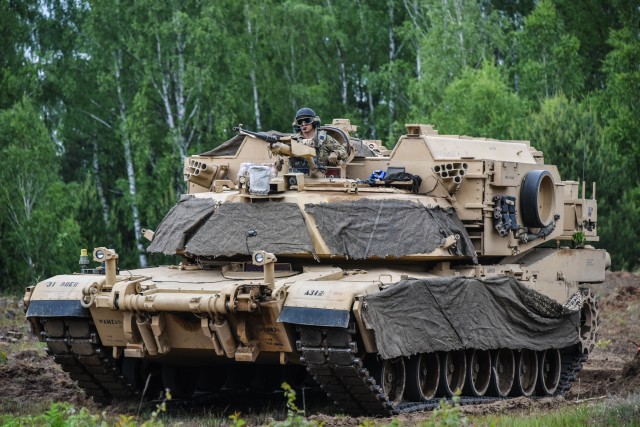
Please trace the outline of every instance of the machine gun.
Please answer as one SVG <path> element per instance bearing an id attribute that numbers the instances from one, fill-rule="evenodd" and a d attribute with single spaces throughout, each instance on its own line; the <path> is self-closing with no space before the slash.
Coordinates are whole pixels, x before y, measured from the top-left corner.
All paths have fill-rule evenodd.
<path id="1" fill-rule="evenodd" d="M 239 126 L 233 128 L 233 130 L 238 132 L 239 134 L 263 140 L 268 143 L 273 144 L 279 142 L 281 138 L 281 136 L 269 134 L 262 132 L 255 132 L 244 129 L 242 124 L 237 125 Z"/>
<path id="2" fill-rule="evenodd" d="M 316 174 L 318 170 L 318 166 L 316 161 L 317 155 L 316 147 L 305 144 L 303 141 L 288 135 L 275 135 L 262 132 L 253 132 L 242 128 L 242 123 L 233 129 L 240 134 L 262 140 L 270 144 L 268 148 L 271 153 L 284 156 L 304 158 L 308 164 L 312 175 Z"/>

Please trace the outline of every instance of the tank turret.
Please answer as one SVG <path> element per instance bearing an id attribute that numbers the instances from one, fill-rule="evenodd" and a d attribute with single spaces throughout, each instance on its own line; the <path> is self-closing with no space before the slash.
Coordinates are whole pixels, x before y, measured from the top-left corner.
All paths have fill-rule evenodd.
<path id="1" fill-rule="evenodd" d="M 587 199 L 584 183 L 562 180 L 559 173 L 529 142 L 441 135 L 431 125 L 409 124 L 391 151 L 379 142 L 354 138 L 356 127 L 340 118 L 318 129 L 345 146 L 348 158 L 332 166 L 319 161 L 319 146 L 279 132 L 254 133 L 238 126 L 238 135 L 213 150 L 186 159 L 183 168 L 187 191 L 153 231 L 145 230 L 150 252 L 178 256 L 179 265 L 119 271 L 116 250 L 96 247 L 93 260 L 106 265 L 90 270 L 85 262 L 81 274 L 58 275 L 27 289 L 24 299 L 29 321 L 54 358 L 87 393 L 102 402 L 143 392 L 146 377 L 154 373 L 175 396 L 187 397 L 197 391 L 235 386 L 251 364 L 257 376 L 244 385 L 271 377 L 276 388 L 284 379 L 294 385 L 315 381 L 344 412 L 360 415 L 384 415 L 434 407 L 438 398 L 461 393 L 461 399 L 562 394 L 568 390 L 596 341 L 599 309 L 590 287 L 602 283 L 610 261 L 607 252 L 590 246 L 598 240 L 595 183 Z"/>

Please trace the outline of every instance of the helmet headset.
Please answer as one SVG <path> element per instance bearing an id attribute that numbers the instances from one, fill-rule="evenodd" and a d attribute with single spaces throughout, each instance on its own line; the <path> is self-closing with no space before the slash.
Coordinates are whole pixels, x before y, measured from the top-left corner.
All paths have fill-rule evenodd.
<path id="1" fill-rule="evenodd" d="M 292 124 L 294 132 L 300 132 L 300 126 L 304 123 L 308 123 L 312 124 L 313 128 L 316 129 L 320 126 L 320 119 L 312 109 L 307 107 L 303 107 L 297 111 L 294 121 Z"/>

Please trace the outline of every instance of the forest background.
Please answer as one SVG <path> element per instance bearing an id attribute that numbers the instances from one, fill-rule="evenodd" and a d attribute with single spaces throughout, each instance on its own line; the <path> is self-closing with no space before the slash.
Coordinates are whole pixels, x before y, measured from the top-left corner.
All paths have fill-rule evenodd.
<path id="1" fill-rule="evenodd" d="M 509 139 L 527 139 L 558 167 L 564 180 L 597 182 L 600 246 L 612 253 L 613 269 L 638 269 L 640 249 L 640 5 L 637 0 L 277 0 L 110 0 L 0 0 L 0 293 L 18 292 L 51 275 L 78 270 L 79 249 L 105 246 L 117 249 L 122 266 L 135 267 L 163 262 L 145 254 L 140 228 L 155 228 L 185 188 L 181 162 L 186 156 L 208 150 L 233 136 L 233 126 L 241 123 L 252 129 L 289 131 L 295 110 L 310 105 L 326 121 L 341 116 L 360 126 L 359 137 L 380 140 L 391 148 L 408 122 L 433 123 L 441 133 Z"/>

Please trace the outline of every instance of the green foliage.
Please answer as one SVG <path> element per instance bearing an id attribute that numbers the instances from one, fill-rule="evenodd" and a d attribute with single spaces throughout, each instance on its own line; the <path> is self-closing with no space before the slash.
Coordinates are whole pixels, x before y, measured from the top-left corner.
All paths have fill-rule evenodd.
<path id="1" fill-rule="evenodd" d="M 304 415 L 303 411 L 298 408 L 295 402 L 296 398 L 296 393 L 286 382 L 281 385 L 284 391 L 285 396 L 287 400 L 287 418 L 281 422 L 277 422 L 270 424 L 274 427 L 306 427 L 321 426 L 325 423 L 320 423 L 315 420 L 307 420 Z"/>
<path id="2" fill-rule="evenodd" d="M 52 274 L 76 269 L 76 257 L 79 249 L 80 231 L 75 219 L 77 203 L 73 184 L 64 184 L 57 173 L 59 169 L 54 144 L 51 140 L 40 116 L 31 102 L 26 98 L 12 108 L 0 112 L 0 155 L 3 160 L 3 166 L 0 170 L 0 180 L 3 184 L 0 190 L 0 227 L 3 237 L 3 250 L 12 252 L 3 255 L 5 271 L 0 274 L 0 289 L 15 291 L 43 279 Z"/>
<path id="3" fill-rule="evenodd" d="M 237 413 L 232 414 L 229 418 L 232 422 L 231 426 L 234 427 L 242 427 L 246 425 L 246 420 L 242 419 L 240 413 L 236 412 Z"/>
<path id="4" fill-rule="evenodd" d="M 553 411 L 539 415 L 492 415 L 476 417 L 468 417 L 463 414 L 459 404 L 459 396 L 454 396 L 450 402 L 443 399 L 427 420 L 418 425 L 425 427 L 461 426 L 468 425 L 513 426 L 518 427 L 584 425 L 594 426 L 605 425 L 636 425 L 640 410 L 640 395 L 636 393 L 624 398 L 614 398 L 595 404 L 584 404 Z M 146 420 L 141 420 L 131 415 L 108 416 L 105 411 L 99 414 L 92 414 L 85 407 L 78 410 L 69 403 L 54 403 L 42 414 L 20 417 L 8 415 L 0 415 L 0 424 L 7 427 L 70 427 L 74 426 L 101 427 L 164 427 L 165 423 L 160 418 L 166 414 L 167 409 L 165 404 L 171 397 L 168 393 L 165 398 L 149 416 Z M 295 405 L 295 392 L 284 385 L 289 410 L 285 421 L 271 423 L 270 426 L 319 426 L 323 424 L 313 420 L 307 420 Z M 366 419 L 359 425 L 365 427 L 397 427 L 403 424 L 397 419 L 393 419 L 390 423 L 380 424 L 371 419 Z M 228 417 L 232 424 L 222 423 L 236 427 L 242 427 L 248 424 L 238 412 Z"/>
<path id="5" fill-rule="evenodd" d="M 586 241 L 586 237 L 584 232 L 580 231 L 579 232 L 575 232 L 572 236 L 573 242 L 576 247 L 583 247 Z"/>
<path id="6" fill-rule="evenodd" d="M 574 72 L 581 67 L 582 60 L 579 54 L 579 41 L 574 35 L 566 33 L 563 22 L 557 13 L 552 0 L 544 0 L 539 2 L 533 12 L 525 18 L 524 30 L 518 35 L 519 41 L 518 64 L 517 68 L 520 81 L 520 92 L 529 99 L 541 101 L 548 97 L 556 95 L 561 92 L 574 96 L 578 94 L 582 88 L 584 80 L 583 74 Z"/>
<path id="7" fill-rule="evenodd" d="M 78 248 L 106 245 L 118 249 L 121 266 L 137 267 L 144 248 L 136 227 L 155 228 L 185 188 L 180 164 L 185 155 L 206 151 L 232 136 L 232 126 L 243 123 L 264 129 L 289 130 L 293 112 L 304 105 L 313 107 L 327 123 L 332 117 L 346 117 L 359 126 L 363 137 L 381 140 L 390 147 L 404 130 L 404 123 L 434 121 L 440 132 L 499 138 L 530 139 L 551 163 L 557 163 L 563 179 L 598 181 L 600 245 L 611 251 L 614 268 L 637 268 L 640 237 L 635 226 L 640 218 L 639 183 L 634 173 L 640 166 L 640 125 L 637 101 L 640 97 L 640 41 L 637 36 L 640 17 L 635 2 L 622 0 L 613 2 L 554 0 L 508 2 L 415 0 L 394 1 L 328 0 L 320 4 L 297 0 L 257 0 L 202 2 L 56 2 L 9 2 L 0 9 L 0 180 L 0 234 L 4 237 L 0 253 L 0 290 L 14 292 L 40 279 L 76 269 Z"/>
<path id="8" fill-rule="evenodd" d="M 607 186 L 601 179 L 606 179 L 606 175 L 614 172 L 611 168 L 617 160 L 615 147 L 605 145 L 602 140 L 603 136 L 603 129 L 589 101 L 579 102 L 567 98 L 563 93 L 543 100 L 538 111 L 530 113 L 526 120 L 520 121 L 514 133 L 514 137 L 519 134 L 520 138 L 529 139 L 534 142 L 536 148 L 544 152 L 547 161 L 557 165 L 564 180 L 580 181 L 585 180 L 589 182 L 596 181 Z"/>
<path id="9" fill-rule="evenodd" d="M 435 409 L 428 425 L 439 426 L 459 426 L 468 425 L 469 421 L 465 415 L 461 412 L 459 404 L 460 397 L 457 395 L 452 397 L 452 402 L 448 402 L 442 399 L 438 408 Z"/>
<path id="10" fill-rule="evenodd" d="M 440 105 L 446 96 L 444 92 L 449 85 L 470 69 L 478 68 L 486 61 L 491 61 L 495 52 L 504 52 L 507 48 L 507 32 L 499 13 L 495 10 L 487 11 L 486 6 L 480 2 L 444 2 L 431 0 L 426 2 L 415 2 L 414 11 L 410 15 L 413 19 L 410 26 L 407 22 L 407 36 L 415 36 L 421 69 L 416 70 L 416 79 L 411 82 L 412 104 L 412 114 L 417 118 L 423 118 Z"/>
<path id="11" fill-rule="evenodd" d="M 7 354 L 5 351 L 0 351 L 0 365 L 6 364 L 8 359 Z"/>
<path id="12" fill-rule="evenodd" d="M 471 420 L 469 419 L 462 413 L 460 405 L 460 395 L 454 395 L 451 400 L 441 399 L 437 408 L 433 410 L 429 419 L 419 424 L 422 427 L 434 427 L 459 426 L 472 425 Z M 402 425 L 398 419 L 394 418 L 390 423 L 377 425 L 373 420 L 366 420 L 362 423 L 358 427 L 398 427 Z"/>
<path id="13" fill-rule="evenodd" d="M 521 118 L 523 110 L 522 104 L 518 98 L 507 86 L 498 69 L 489 62 L 484 62 L 482 68 L 477 71 L 467 69 L 460 78 L 451 83 L 445 90 L 442 102 L 433 114 L 433 120 L 441 133 L 449 133 L 498 138 L 508 138 L 514 122 Z"/>
<path id="14" fill-rule="evenodd" d="M 9 427 L 37 426 L 48 427 L 58 427 L 77 426 L 81 425 L 89 427 L 107 425 L 101 422 L 102 415 L 91 415 L 87 409 L 83 408 L 78 412 L 72 405 L 65 403 L 53 403 L 45 413 L 38 415 L 32 415 L 21 418 L 13 417 L 2 420 L 4 426 Z"/>
<path id="15" fill-rule="evenodd" d="M 606 349 L 612 344 L 612 340 L 610 339 L 600 339 L 596 341 L 595 347 L 603 350 Z"/>
<path id="16" fill-rule="evenodd" d="M 597 182 L 598 216 L 598 233 L 601 239 L 598 245 L 613 254 L 612 259 L 614 269 L 630 268 L 638 262 L 636 253 L 640 248 L 636 242 L 640 239 L 633 224 L 640 219 L 640 211 L 636 208 L 640 202 L 634 186 L 629 184 L 634 180 L 631 163 L 634 158 L 622 153 L 622 147 L 607 138 L 607 129 L 594 106 L 599 100 L 586 99 L 581 102 L 568 99 L 562 94 L 544 100 L 537 112 L 533 112 L 514 129 L 514 134 L 534 142 L 536 148 L 544 152 L 546 161 L 557 165 L 563 179 L 586 183 L 586 197 L 591 197 L 591 183 Z"/>
<path id="17" fill-rule="evenodd" d="M 395 418 L 389 423 L 377 425 L 375 421 L 371 420 L 365 420 L 357 426 L 360 427 L 398 427 L 401 425 L 398 419 Z"/>
<path id="18" fill-rule="evenodd" d="M 92 427 L 164 427 L 164 423 L 160 418 L 166 411 L 166 402 L 172 398 L 168 390 L 162 402 L 156 405 L 156 409 L 151 412 L 148 419 L 141 422 L 135 416 L 129 415 L 108 416 L 106 411 L 99 414 L 93 414 L 86 408 L 77 409 L 69 403 L 52 403 L 48 410 L 42 414 L 22 417 L 16 417 L 10 416 L 4 417 L 0 417 L 0 423 L 6 427 L 73 427 L 79 426 Z"/>
<path id="19" fill-rule="evenodd" d="M 548 427 L 579 426 L 637 426 L 640 413 L 640 396 L 636 393 L 624 398 L 616 398 L 594 404 L 583 404 L 573 407 L 569 407 L 538 415 L 534 413 L 527 415 L 493 415 L 481 417 L 474 419 L 474 424 L 498 426 L 529 427 L 543 426 Z"/>
<path id="20" fill-rule="evenodd" d="M 611 179 L 615 179 L 617 185 L 613 186 L 599 184 L 600 194 L 605 197 L 604 206 L 609 207 L 600 217 L 603 223 L 602 236 L 602 246 L 607 248 L 612 254 L 614 268 L 634 269 L 639 265 L 638 252 L 640 248 L 640 233 L 636 225 L 640 217 L 640 189 L 637 172 L 640 167 L 640 147 L 636 142 L 640 133 L 640 124 L 637 119 L 640 94 L 640 72 L 637 66 L 640 60 L 640 41 L 630 27 L 610 32 L 609 44 L 613 47 L 604 62 L 603 68 L 607 78 L 607 87 L 593 97 L 603 124 L 603 145 L 614 148 L 619 153 L 611 169 Z M 603 153 L 607 154 L 609 150 L 605 149 Z"/>

